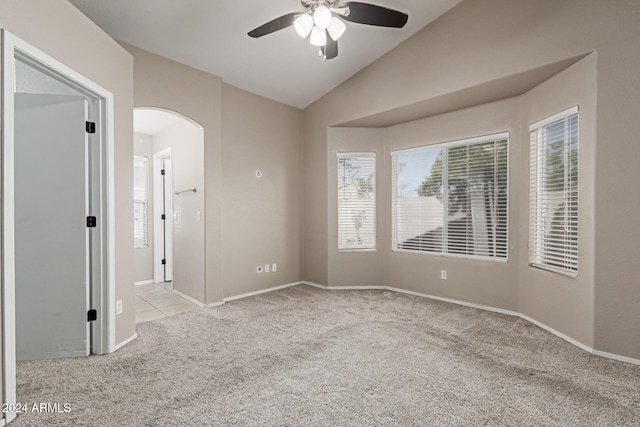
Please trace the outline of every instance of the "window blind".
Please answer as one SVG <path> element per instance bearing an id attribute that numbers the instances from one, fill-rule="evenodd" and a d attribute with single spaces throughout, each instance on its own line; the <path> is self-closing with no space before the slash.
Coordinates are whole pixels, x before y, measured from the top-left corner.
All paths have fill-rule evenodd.
<path id="1" fill-rule="evenodd" d="M 578 268 L 578 119 L 577 106 L 530 127 L 530 219 L 529 242 L 529 261 L 531 265 L 556 271 L 573 276 L 577 276 Z"/>
<path id="2" fill-rule="evenodd" d="M 506 260 L 508 255 L 507 243 L 508 195 L 508 134 L 500 134 L 432 146 L 392 152 L 392 231 L 393 251 L 421 252 L 497 260 Z"/>
<path id="3" fill-rule="evenodd" d="M 337 166 L 338 220 L 338 250 L 371 250 L 376 248 L 376 193 L 375 166 L 376 160 L 375 153 L 338 153 Z"/>
<path id="4" fill-rule="evenodd" d="M 139 248 L 148 247 L 148 158 L 134 155 L 134 186 L 133 190 L 134 202 L 134 247 Z"/>

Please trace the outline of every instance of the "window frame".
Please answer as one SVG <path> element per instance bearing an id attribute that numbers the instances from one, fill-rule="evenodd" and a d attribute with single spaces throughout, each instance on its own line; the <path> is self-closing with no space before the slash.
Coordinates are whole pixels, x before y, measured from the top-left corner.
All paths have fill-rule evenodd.
<path id="1" fill-rule="evenodd" d="M 142 198 L 137 197 L 135 183 L 135 178 L 134 181 L 133 199 L 134 215 L 134 228 L 133 232 L 134 236 L 134 249 L 149 248 L 149 176 L 149 158 L 146 156 L 134 155 L 134 177 L 135 177 L 137 165 L 136 162 L 142 162 L 144 167 L 144 190 L 143 188 L 144 197 Z M 136 220 L 137 206 L 138 204 L 142 204 L 142 239 L 139 238 L 138 234 L 138 230 L 136 226 Z"/>
<path id="2" fill-rule="evenodd" d="M 528 262 L 530 267 L 546 270 L 573 278 L 577 278 L 579 271 L 579 217 L 580 191 L 579 187 L 580 165 L 579 158 L 580 144 L 579 132 L 580 122 L 578 105 L 537 122 L 529 126 L 530 142 L 529 210 L 529 221 Z M 575 213 L 569 213 L 563 220 L 565 232 L 570 227 L 575 227 L 575 238 L 570 235 L 563 237 L 562 246 L 565 257 L 561 260 L 553 260 L 562 265 L 550 265 L 551 256 L 545 261 L 543 254 L 558 251 L 548 249 L 549 243 L 545 243 L 544 230 L 551 214 L 551 221 L 556 213 L 544 215 L 548 207 L 548 201 L 539 204 L 540 195 L 545 184 L 542 177 L 546 169 L 539 167 L 545 153 L 540 150 L 540 144 L 546 144 L 548 140 L 541 141 L 540 129 L 546 129 L 561 122 L 566 122 L 574 117 L 576 118 L 575 129 L 575 166 L 576 174 L 574 188 L 570 188 L 572 195 L 568 196 L 566 188 L 571 170 L 571 157 L 569 157 L 569 165 L 564 164 L 562 170 L 564 175 L 563 188 L 564 194 L 562 200 L 563 205 L 573 203 L 575 207 Z M 573 136 L 567 128 L 570 124 L 564 123 L 563 153 L 567 156 L 573 156 L 570 147 L 573 143 L 570 138 Z M 558 244 L 556 239 L 553 244 Z"/>
<path id="3" fill-rule="evenodd" d="M 377 249 L 377 176 L 377 156 L 376 152 L 364 152 L 338 152 L 336 159 L 336 192 L 337 190 L 336 201 L 337 239 L 337 248 L 339 252 L 375 252 Z M 372 200 L 372 216 L 373 216 L 371 228 L 372 235 L 371 236 L 372 243 L 365 246 L 348 246 L 342 244 L 341 232 L 343 229 L 341 226 L 340 177 L 340 163 L 342 159 L 372 159 L 372 175 L 373 179 L 371 191 L 373 195 Z"/>
<path id="4" fill-rule="evenodd" d="M 510 185 L 509 174 L 510 167 L 509 163 L 510 131 L 487 135 L 397 150 L 391 152 L 392 173 L 391 206 L 391 225 L 392 229 L 391 244 L 392 252 L 424 255 L 502 263 L 507 263 L 509 259 L 509 193 Z M 396 208 L 397 198 L 397 183 L 398 175 L 395 155 L 416 152 L 422 152 L 443 150 L 444 153 L 453 148 L 492 142 L 496 143 L 505 140 L 506 149 L 504 171 L 506 177 L 504 202 L 504 239 L 503 250 L 498 252 L 496 243 L 492 250 L 494 255 L 481 255 L 450 252 L 447 240 L 451 233 L 448 228 L 448 220 L 449 210 L 448 205 L 449 191 L 443 192 L 442 210 L 443 230 L 447 230 L 446 234 L 442 236 L 441 250 L 420 250 L 400 248 L 398 238 L 397 212 Z M 442 172 L 443 187 L 448 188 L 448 171 L 447 154 L 444 154 L 442 163 L 444 166 Z M 496 207 L 493 216 L 498 217 L 500 208 Z M 494 169 L 500 165 L 493 163 Z M 494 184 L 497 189 L 497 180 Z M 498 232 L 493 229 L 493 233 Z M 500 256 L 503 252 L 504 256 Z"/>

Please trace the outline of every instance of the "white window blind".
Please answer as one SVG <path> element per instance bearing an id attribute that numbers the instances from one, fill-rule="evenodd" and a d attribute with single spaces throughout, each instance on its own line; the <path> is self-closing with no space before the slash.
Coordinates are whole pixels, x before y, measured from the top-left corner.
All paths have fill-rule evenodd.
<path id="1" fill-rule="evenodd" d="M 392 238 L 394 251 L 422 252 L 494 260 L 506 260 L 508 255 L 507 231 L 508 211 L 508 133 L 400 151 L 392 153 L 393 182 L 392 187 Z"/>
<path id="2" fill-rule="evenodd" d="M 531 265 L 575 276 L 578 271 L 578 111 L 576 107 L 530 126 L 530 220 L 529 243 L 529 261 Z"/>
<path id="3" fill-rule="evenodd" d="M 140 248 L 148 247 L 148 158 L 139 156 L 134 156 L 134 187 L 133 191 L 134 199 L 134 248 Z"/>
<path id="4" fill-rule="evenodd" d="M 375 178 L 376 160 L 375 153 L 338 153 L 337 166 L 338 218 L 338 250 L 371 250 L 376 248 L 376 182 Z"/>

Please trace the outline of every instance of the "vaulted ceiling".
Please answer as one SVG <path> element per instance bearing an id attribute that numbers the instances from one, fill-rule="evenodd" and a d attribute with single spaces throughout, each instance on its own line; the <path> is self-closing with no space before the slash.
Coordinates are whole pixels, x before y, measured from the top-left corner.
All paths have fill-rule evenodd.
<path id="1" fill-rule="evenodd" d="M 255 39 L 248 36 L 247 32 L 273 19 L 291 12 L 305 11 L 299 0 L 88 0 L 69 0 L 79 9 L 113 38 L 218 76 L 226 83 L 295 107 L 304 108 L 405 40 L 463 0 L 370 0 L 366 2 L 408 13 L 408 24 L 402 29 L 381 28 L 348 22 L 346 31 L 339 41 L 339 54 L 337 58 L 324 62 L 318 55 L 318 49 L 297 35 L 292 27 Z"/>

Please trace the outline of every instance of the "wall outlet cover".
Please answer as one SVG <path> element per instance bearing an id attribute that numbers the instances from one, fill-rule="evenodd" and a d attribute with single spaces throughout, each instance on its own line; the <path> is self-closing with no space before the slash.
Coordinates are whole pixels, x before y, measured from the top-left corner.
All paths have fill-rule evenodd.
<path id="1" fill-rule="evenodd" d="M 116 303 L 116 315 L 122 314 L 123 308 L 122 300 L 117 300 Z"/>

